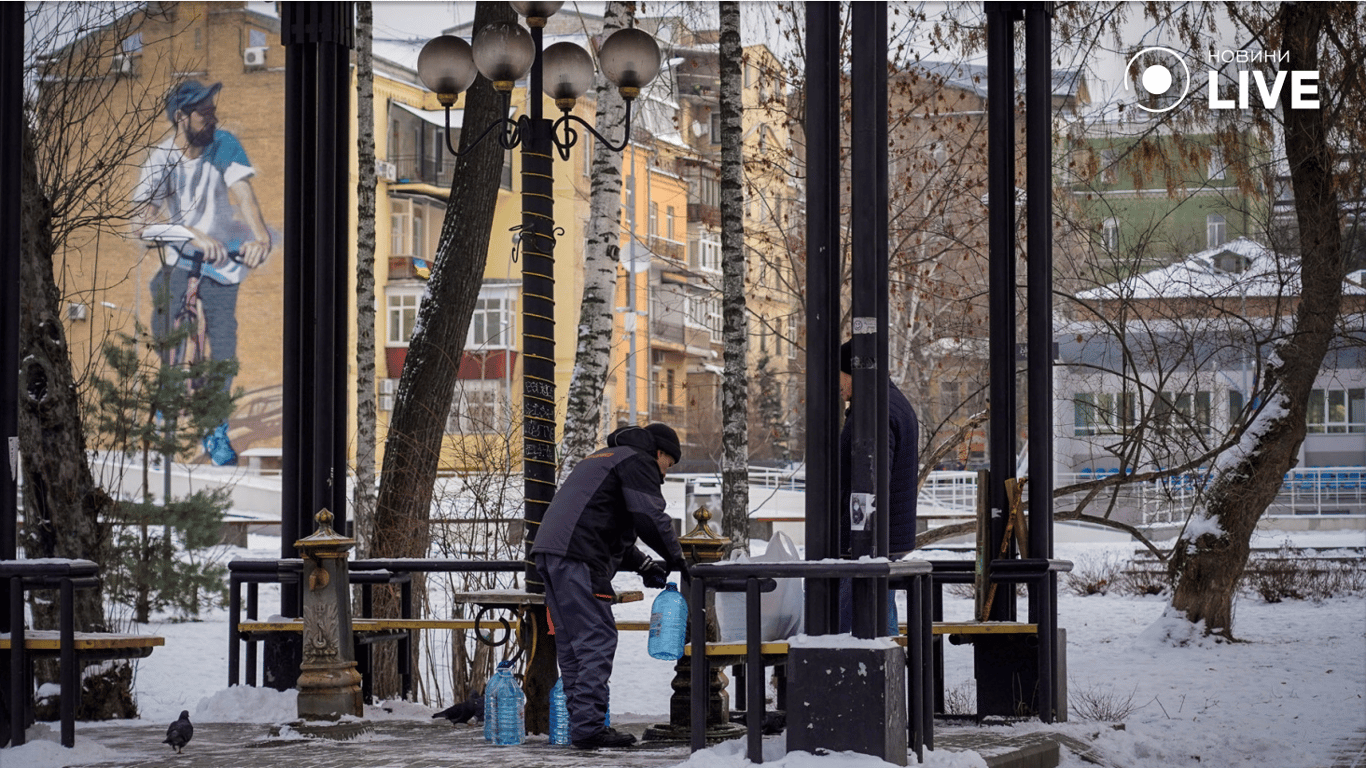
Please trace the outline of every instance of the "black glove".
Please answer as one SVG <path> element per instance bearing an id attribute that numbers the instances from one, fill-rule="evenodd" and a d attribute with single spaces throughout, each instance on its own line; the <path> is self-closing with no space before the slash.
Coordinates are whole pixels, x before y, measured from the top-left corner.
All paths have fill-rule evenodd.
<path id="1" fill-rule="evenodd" d="M 644 585 L 649 588 L 658 589 L 664 588 L 668 582 L 668 577 L 669 573 L 660 562 L 653 560 L 647 560 L 638 570 L 639 575 L 642 577 Z"/>

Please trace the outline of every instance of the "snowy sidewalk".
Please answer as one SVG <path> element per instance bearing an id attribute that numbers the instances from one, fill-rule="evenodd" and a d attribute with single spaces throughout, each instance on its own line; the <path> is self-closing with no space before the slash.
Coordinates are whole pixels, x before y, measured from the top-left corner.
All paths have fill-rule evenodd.
<path id="1" fill-rule="evenodd" d="M 94 741 L 118 758 L 87 765 L 108 768 L 304 768 L 488 768 L 495 766 L 529 768 L 606 765 L 639 767 L 676 765 L 689 759 L 686 745 L 593 751 L 550 745 L 544 736 L 533 736 L 520 747 L 495 747 L 484 743 L 481 726 L 452 726 L 444 721 L 380 720 L 366 723 L 367 732 L 347 741 L 306 737 L 291 731 L 272 736 L 272 726 L 235 723 L 196 723 L 193 739 L 180 755 L 161 742 L 165 737 L 165 726 L 85 727 L 79 730 L 77 743 Z M 644 724 L 627 730 L 643 731 Z"/>

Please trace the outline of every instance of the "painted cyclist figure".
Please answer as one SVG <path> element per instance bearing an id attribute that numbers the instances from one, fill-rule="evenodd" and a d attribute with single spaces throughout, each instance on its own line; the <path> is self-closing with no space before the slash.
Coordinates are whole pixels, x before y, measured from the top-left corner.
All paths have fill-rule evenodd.
<path id="1" fill-rule="evenodd" d="M 174 225 L 180 245 L 175 250 L 163 248 L 163 266 L 149 284 L 156 308 L 151 328 L 156 335 L 166 335 L 174 323 L 194 317 L 201 354 L 215 360 L 237 359 L 236 307 L 240 285 L 251 271 L 265 262 L 274 245 L 251 182 L 256 172 L 236 136 L 217 127 L 216 98 L 223 84 L 206 85 L 191 79 L 175 85 L 167 94 L 165 113 L 173 128 L 171 136 L 150 150 L 132 197 L 139 208 L 135 224 L 141 237 L 154 241 L 152 225 Z M 204 437 L 204 450 L 217 465 L 235 464 L 237 455 L 230 442 L 226 421 Z M 233 379 L 228 378 L 223 387 L 230 392 Z"/>

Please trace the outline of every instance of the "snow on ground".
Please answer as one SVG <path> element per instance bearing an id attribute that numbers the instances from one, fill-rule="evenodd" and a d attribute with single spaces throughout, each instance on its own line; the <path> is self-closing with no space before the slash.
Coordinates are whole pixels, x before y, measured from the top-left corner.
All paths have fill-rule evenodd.
<path id="1" fill-rule="evenodd" d="M 1067 630 L 1068 684 L 1073 710 L 1071 722 L 1050 727 L 1037 723 L 1017 725 L 1015 729 L 1055 729 L 1092 744 L 1106 764 L 1120 768 L 1187 766 L 1314 768 L 1331 765 L 1337 741 L 1366 731 L 1366 617 L 1361 596 L 1271 604 L 1244 594 L 1237 606 L 1235 632 L 1242 642 L 1229 645 L 1188 633 L 1186 625 L 1167 616 L 1165 597 L 1076 596 L 1062 590 L 1059 601 L 1060 625 Z M 196 722 L 284 723 L 296 719 L 294 694 L 244 687 L 226 688 L 227 614 L 220 609 L 193 623 L 152 623 L 142 630 L 166 637 L 166 645 L 138 664 L 136 690 L 143 723 L 169 723 L 185 708 Z M 622 632 L 611 696 L 614 723 L 657 722 L 667 716 L 672 664 L 648 658 L 645 632 Z M 119 759 L 90 739 L 79 739 L 71 751 L 54 745 L 55 730 L 39 725 L 26 746 L 0 751 L 2 765 L 47 768 Z M 872 768 L 886 763 L 860 754 L 784 754 L 782 736 L 765 742 L 765 765 L 775 768 Z M 1366 545 L 1366 534 L 1356 532 L 1264 535 L 1253 544 L 1272 547 L 1289 538 L 1294 545 L 1329 548 Z M 701 751 L 679 766 L 690 768 L 737 768 L 748 764 L 742 739 Z M 947 688 L 970 691 L 972 663 L 970 647 L 945 645 Z M 1058 556 L 1078 562 L 1132 554 L 1132 544 L 1058 544 Z M 1124 710 L 1122 730 L 1077 716 L 1078 701 L 1083 696 Z M 986 765 L 978 753 L 941 750 L 927 753 L 925 765 L 948 768 Z M 367 707 L 367 717 L 428 719 L 436 707 L 389 703 L 390 712 Z M 252 551 L 238 550 L 233 555 L 273 556 L 279 540 L 252 536 Z M 646 619 L 654 590 L 647 590 L 647 602 L 617 606 L 619 618 Z M 968 618 L 972 600 L 946 596 L 946 619 Z M 618 588 L 641 588 L 635 575 L 622 575 Z M 80 729 L 120 726 L 116 723 L 79 723 Z M 1064 767 L 1081 768 L 1081 759 L 1065 756 Z M 262 607 L 268 612 L 273 603 L 263 594 Z"/>

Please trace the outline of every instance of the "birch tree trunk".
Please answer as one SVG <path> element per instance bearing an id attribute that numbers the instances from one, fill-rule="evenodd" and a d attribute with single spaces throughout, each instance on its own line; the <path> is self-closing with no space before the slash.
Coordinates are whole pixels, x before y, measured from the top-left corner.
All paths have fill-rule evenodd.
<path id="1" fill-rule="evenodd" d="M 356 51 L 358 144 L 357 220 L 356 339 L 357 388 L 356 392 L 357 432 L 353 518 L 358 539 L 358 557 L 368 556 L 373 539 L 374 515 L 376 496 L 375 478 L 376 452 L 375 287 L 374 264 L 376 237 L 375 227 L 376 205 L 376 156 L 374 128 L 373 69 L 373 10 L 371 2 L 361 2 L 357 4 Z"/>
<path id="2" fill-rule="evenodd" d="M 1295 204 L 1300 250 L 1300 296 L 1293 327 L 1266 370 L 1268 404 L 1250 427 L 1242 443 L 1253 447 L 1222 463 L 1204 509 L 1197 509 L 1176 544 L 1169 570 L 1176 582 L 1171 605 L 1191 623 L 1204 622 L 1204 632 L 1232 638 L 1234 594 L 1250 553 L 1250 539 L 1260 517 L 1278 494 L 1285 474 L 1294 465 L 1306 432 L 1307 400 L 1335 332 L 1346 266 L 1339 204 L 1334 182 L 1334 155 L 1330 145 L 1326 109 L 1284 109 L 1284 140 Z M 1295 70 L 1319 70 L 1318 44 L 1337 35 L 1329 20 L 1337 4 L 1286 3 L 1280 8 L 1281 46 Z M 1339 85 L 1357 84 L 1356 91 L 1347 100 L 1364 98 L 1357 76 Z"/>
<path id="3" fill-rule="evenodd" d="M 722 493 L 722 535 L 730 538 L 734 547 L 748 549 L 748 322 L 745 295 L 746 260 L 744 222 L 742 92 L 742 50 L 740 34 L 740 8 L 738 2 L 721 2 L 719 52 L 721 136 L 721 166 L 720 193 L 723 302 L 724 375 L 722 385 L 723 444 L 721 477 Z"/>
<path id="4" fill-rule="evenodd" d="M 621 235 L 622 155 L 596 141 L 592 160 L 590 210 L 584 253 L 585 282 L 580 309 L 575 363 L 569 388 L 559 477 L 562 481 L 580 460 L 596 448 L 603 422 L 602 401 L 610 361 Z M 625 127 L 625 103 L 618 90 L 599 73 L 595 85 L 597 109 L 595 128 L 604 136 L 615 139 Z M 634 24 L 634 2 L 607 2 L 604 18 L 603 37 Z M 628 273 L 628 291 L 635 288 L 634 274 Z"/>

